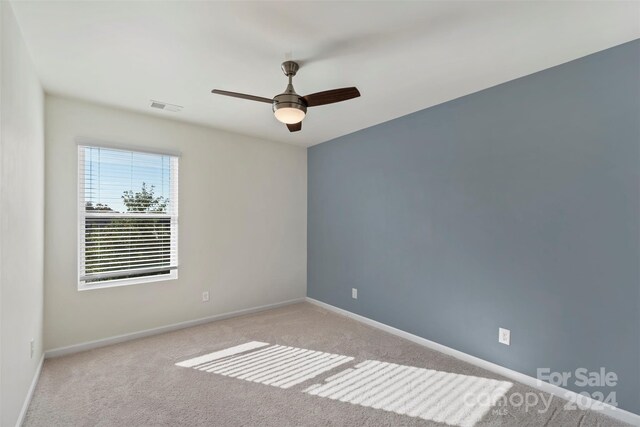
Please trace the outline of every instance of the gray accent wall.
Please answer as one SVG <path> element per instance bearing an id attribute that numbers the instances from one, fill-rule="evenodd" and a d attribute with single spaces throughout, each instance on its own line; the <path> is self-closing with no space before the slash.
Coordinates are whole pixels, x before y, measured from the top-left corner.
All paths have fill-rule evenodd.
<path id="1" fill-rule="evenodd" d="M 640 414 L 640 41 L 637 40 L 309 148 L 308 152 L 308 296 L 531 376 L 536 376 L 537 367 L 569 372 L 581 367 L 597 371 L 601 366 L 619 375 L 618 386 L 601 391 L 616 391 L 619 407 Z M 511 347 L 498 343 L 498 326 L 511 329 Z M 579 392 L 598 389 L 576 387 L 572 379 L 567 387 Z M 358 300 L 351 299 L 351 288 L 358 288 Z"/>

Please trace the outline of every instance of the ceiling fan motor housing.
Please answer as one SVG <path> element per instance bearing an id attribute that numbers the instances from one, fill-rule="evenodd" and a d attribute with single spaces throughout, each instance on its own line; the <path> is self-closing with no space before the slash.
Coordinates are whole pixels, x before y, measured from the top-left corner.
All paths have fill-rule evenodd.
<path id="1" fill-rule="evenodd" d="M 274 113 L 278 110 L 284 108 L 291 108 L 295 109 L 300 110 L 306 114 L 307 109 L 306 105 L 299 95 L 294 92 L 292 93 L 286 92 L 275 96 L 273 102 L 273 109 Z"/>

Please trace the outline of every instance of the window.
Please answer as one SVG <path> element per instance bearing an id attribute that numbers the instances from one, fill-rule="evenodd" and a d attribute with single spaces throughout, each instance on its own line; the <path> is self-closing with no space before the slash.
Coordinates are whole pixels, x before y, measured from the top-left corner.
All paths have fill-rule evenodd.
<path id="1" fill-rule="evenodd" d="M 81 145 L 79 149 L 79 289 L 83 290 L 177 278 L 178 256 L 178 157 L 164 154 L 157 154 Z"/>

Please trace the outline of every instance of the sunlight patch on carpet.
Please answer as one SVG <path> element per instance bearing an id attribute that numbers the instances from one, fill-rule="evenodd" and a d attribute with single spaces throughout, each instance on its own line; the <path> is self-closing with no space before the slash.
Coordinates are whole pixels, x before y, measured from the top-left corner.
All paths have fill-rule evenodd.
<path id="1" fill-rule="evenodd" d="M 175 364 L 178 366 L 191 368 L 202 371 L 278 387 L 285 389 L 313 378 L 352 360 L 352 357 L 292 347 L 256 342 L 251 342 L 245 344 L 194 358 Z"/>
<path id="2" fill-rule="evenodd" d="M 343 370 L 302 391 L 306 394 L 447 424 L 460 427 L 473 427 L 507 392 L 513 386 L 510 382 L 371 360 L 365 361 Z M 299 348 L 254 341 L 175 363 L 178 366 L 286 389 L 311 379 L 353 360 L 353 357 Z"/>
<path id="3" fill-rule="evenodd" d="M 187 360 L 182 362 L 176 363 L 177 366 L 186 367 L 194 367 L 230 356 L 245 352 L 251 350 L 269 345 L 268 343 L 253 341 L 247 343 L 232 347 L 219 351 L 214 352 Z"/>
<path id="4" fill-rule="evenodd" d="M 323 384 L 314 384 L 303 391 L 309 394 L 349 403 L 462 427 L 473 427 L 496 403 L 513 386 L 510 382 L 401 365 L 371 360 L 367 360 L 353 367 L 326 379 Z"/>

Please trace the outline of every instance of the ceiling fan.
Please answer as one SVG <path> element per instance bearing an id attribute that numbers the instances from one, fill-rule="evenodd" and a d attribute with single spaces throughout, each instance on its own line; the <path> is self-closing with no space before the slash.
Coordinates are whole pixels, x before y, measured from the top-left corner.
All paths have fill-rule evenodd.
<path id="1" fill-rule="evenodd" d="M 300 131 L 302 127 L 302 121 L 305 117 L 307 108 L 335 103 L 359 97 L 360 93 L 356 87 L 350 87 L 330 90 L 303 96 L 298 95 L 295 91 L 292 84 L 292 79 L 296 74 L 299 69 L 299 64 L 293 61 L 287 61 L 281 64 L 282 70 L 289 80 L 286 90 L 272 99 L 240 93 L 214 89 L 211 93 L 272 104 L 273 111 L 276 119 L 285 124 L 290 132 Z"/>

